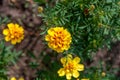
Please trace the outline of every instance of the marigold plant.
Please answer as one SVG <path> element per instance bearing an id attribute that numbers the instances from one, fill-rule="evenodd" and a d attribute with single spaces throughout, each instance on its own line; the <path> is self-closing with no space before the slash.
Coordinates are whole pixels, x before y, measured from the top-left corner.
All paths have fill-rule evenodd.
<path id="1" fill-rule="evenodd" d="M 20 43 L 24 38 L 24 31 L 23 27 L 17 24 L 11 23 L 10 23 L 6 26 L 8 26 L 8 28 L 3 30 L 3 34 L 5 35 L 5 41 L 11 41 L 11 43 L 15 45 L 16 43 Z"/>
<path id="2" fill-rule="evenodd" d="M 80 74 L 79 73 L 78 71 L 83 71 L 84 69 L 84 65 L 83 64 L 79 64 L 80 60 L 80 58 L 78 57 L 73 58 L 71 54 L 69 54 L 65 57 L 61 58 L 61 62 L 63 66 L 63 68 L 60 68 L 58 71 L 59 76 L 63 76 L 66 75 L 66 79 L 71 79 L 72 75 L 74 78 L 78 78 Z"/>
<path id="3" fill-rule="evenodd" d="M 68 50 L 70 46 L 71 40 L 72 40 L 71 35 L 67 30 L 68 29 L 64 29 L 63 27 L 54 27 L 56 28 L 51 28 L 46 32 L 49 33 L 45 36 L 45 40 L 48 42 L 48 46 L 52 49 L 58 52 L 59 53 L 65 51 L 63 50 Z"/>
<path id="4" fill-rule="evenodd" d="M 65 26 L 65 28 L 67 28 L 71 34 L 72 38 L 72 41 L 71 48 L 68 50 L 71 51 L 77 55 L 78 54 L 80 55 L 82 60 L 84 59 L 84 61 L 88 59 L 92 59 L 92 55 L 94 55 L 93 53 L 97 51 L 100 48 L 102 48 L 106 46 L 110 49 L 110 46 L 111 42 L 116 42 L 114 41 L 120 40 L 120 14 L 119 16 L 120 7 L 117 3 L 119 2 L 116 0 L 112 1 L 114 0 L 77 0 L 58 0 L 54 6 L 55 7 L 50 7 L 50 6 L 44 9 L 44 11 L 42 15 L 46 24 L 46 27 L 57 26 Z M 45 26 L 44 27 L 45 29 Z"/>

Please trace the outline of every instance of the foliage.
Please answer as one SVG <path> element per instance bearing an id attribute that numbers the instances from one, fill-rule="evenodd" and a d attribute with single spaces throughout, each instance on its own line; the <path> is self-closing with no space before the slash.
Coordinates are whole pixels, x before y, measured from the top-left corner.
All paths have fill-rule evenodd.
<path id="1" fill-rule="evenodd" d="M 6 79 L 5 80 L 7 79 L 6 74 L 6 68 L 9 67 L 11 62 L 15 64 L 15 62 L 20 54 L 22 52 L 16 52 L 14 49 L 12 52 L 11 48 L 13 48 L 11 46 L 7 47 L 5 46 L 3 41 L 0 41 L 0 79 L 4 79 L 2 80 Z"/>
<path id="2" fill-rule="evenodd" d="M 6 77 L 7 72 L 6 68 L 10 66 L 10 63 L 14 63 L 15 65 L 15 62 L 20 54 L 22 52 L 18 51 L 20 52 L 16 52 L 15 50 L 12 50 L 12 46 L 5 46 L 5 43 L 3 39 L 1 37 L 0 39 L 0 80 L 8 80 L 7 75 Z M 8 21 L 7 18 L 2 19 L 1 17 L 0 20 L 0 25 L 2 25 L 2 24 L 7 22 Z"/>
<path id="3" fill-rule="evenodd" d="M 0 17 L 0 25 L 2 25 L 4 23 L 8 22 L 10 20 L 6 17 L 4 18 Z"/>
<path id="4" fill-rule="evenodd" d="M 67 58 L 66 58 L 64 66 L 60 64 L 60 57 L 66 56 L 67 54 L 71 54 L 76 57 L 76 56 L 80 57 L 81 61 L 82 64 L 86 64 L 87 60 L 92 60 L 95 52 L 100 48 L 104 48 L 106 45 L 110 50 L 110 44 L 119 40 L 120 40 L 120 1 L 118 0 L 49 0 L 47 4 L 45 0 L 33 0 L 39 4 L 37 5 L 46 5 L 46 7 L 44 8 L 40 6 L 38 8 L 39 15 L 38 16 L 42 17 L 44 21 L 44 25 L 40 28 L 44 31 L 39 35 L 43 35 L 47 33 L 48 30 L 52 28 L 49 38 L 49 41 L 51 41 L 51 36 L 53 28 L 54 27 L 62 27 L 69 31 L 72 38 L 72 40 L 69 50 L 66 51 L 62 50 L 64 51 L 62 55 L 58 56 L 57 52 L 53 51 L 52 50 L 52 54 L 49 55 L 44 51 L 38 56 L 37 57 L 30 51 L 28 51 L 28 56 L 29 56 L 34 59 L 34 61 L 29 63 L 29 65 L 32 69 L 36 69 L 37 70 L 40 65 L 41 67 L 43 62 L 44 66 L 43 68 L 42 66 L 42 70 L 38 70 L 36 74 L 38 76 L 34 79 L 36 80 L 66 80 L 66 76 L 60 78 L 57 72 L 61 67 L 65 67 L 64 70 L 67 74 L 68 69 L 69 71 L 70 75 L 74 65 L 75 70 L 78 66 L 75 61 L 74 64 Z M 17 59 L 21 52 L 18 52 L 14 50 L 11 46 L 5 46 L 5 44 L 4 40 L 0 37 L 0 79 L 3 80 L 7 80 L 6 72 L 7 72 L 6 68 L 9 67 L 11 63 L 14 63 L 14 65 Z M 79 78 L 78 76 L 72 79 L 70 80 L 76 80 L 75 78 L 77 78 L 77 80 L 80 80 L 83 78 L 88 78 L 91 80 L 120 80 L 113 74 L 115 70 L 110 71 L 109 67 L 105 66 L 103 67 L 106 67 L 105 73 L 103 75 L 104 70 L 102 66 L 96 67 L 97 66 L 88 67 L 85 65 L 85 70 L 81 72 Z M 4 18 L 4 19 L 0 18 L 0 25 L 7 22 L 8 18 Z M 66 36 L 64 36 L 63 40 L 57 42 L 59 43 L 66 39 Z M 38 60 L 42 58 L 42 63 L 40 64 Z M 67 61 L 68 60 L 68 64 L 71 63 L 69 67 L 69 65 L 65 66 Z M 58 37 L 58 35 L 54 35 L 61 39 L 61 35 Z M 55 39 L 52 44 L 55 42 L 55 46 L 56 44 Z M 52 57 L 53 57 L 55 58 L 53 60 Z M 42 53 L 44 54 L 46 55 L 42 55 Z M 55 31 L 58 32 L 59 30 Z M 60 47 L 63 48 L 63 47 L 64 46 Z M 110 63 L 109 66 L 111 66 Z M 58 44 L 56 45 L 59 46 Z"/>
<path id="5" fill-rule="evenodd" d="M 57 4 L 50 6 L 52 5 L 47 4 L 45 9 L 44 9 L 43 13 L 41 13 L 37 16 L 43 17 L 43 18 L 45 25 L 43 25 L 42 30 L 43 28 L 43 33 L 40 34 L 44 34 L 52 27 L 56 27 L 60 26 L 66 28 L 71 33 L 72 37 L 72 42 L 71 46 L 69 50 L 63 53 L 63 54 L 67 52 L 68 53 L 73 53 L 73 54 L 78 56 L 81 57 L 82 61 L 82 62 L 86 62 L 88 59 L 91 60 L 92 60 L 94 54 L 91 53 L 95 53 L 99 48 L 104 48 L 106 45 L 110 50 L 110 44 L 119 40 L 120 40 L 120 4 L 119 0 L 56 0 L 55 3 Z M 82 75 L 79 77 L 89 77 L 90 79 L 91 80 L 110 80 L 117 79 L 114 75 L 112 76 L 108 76 L 111 75 L 108 71 L 108 73 L 106 77 L 101 77 L 101 75 L 102 69 L 96 69 L 96 67 L 93 68 L 96 70 L 91 69 L 91 68 L 85 71 L 86 72 L 88 73 Z M 50 75 L 46 73 L 40 73 L 46 76 L 46 75 Z M 47 78 L 43 80 L 50 80 Z M 41 78 L 36 79 L 39 80 L 41 80 Z M 53 79 L 53 78 L 48 77 L 51 79 L 53 80 Z M 56 78 L 55 77 L 54 80 L 56 80 Z M 61 79 L 64 80 L 65 78 Z M 54 61 L 55 63 L 57 62 L 55 61 Z M 50 73 L 52 74 L 51 71 Z M 58 77 L 57 80 L 59 79 Z M 39 1 L 38 3 L 40 3 Z M 85 75 L 87 74 L 87 76 Z M 95 71 L 97 72 L 94 72 Z"/>
<path id="6" fill-rule="evenodd" d="M 91 54 L 92 52 L 96 52 L 98 49 L 103 47 L 106 46 L 109 48 L 110 48 L 110 43 L 114 41 L 120 40 L 120 13 L 120 5 L 119 5 L 117 0 L 79 0 L 61 0 L 53 7 L 47 6 L 43 13 L 43 14 L 38 15 L 43 17 L 47 27 L 47 29 L 51 27 L 60 26 L 64 27 L 68 29 L 72 35 L 72 43 L 69 52 L 74 53 L 85 59 L 83 60 L 90 58 L 91 60 Z M 87 58 L 84 58 L 85 57 Z"/>

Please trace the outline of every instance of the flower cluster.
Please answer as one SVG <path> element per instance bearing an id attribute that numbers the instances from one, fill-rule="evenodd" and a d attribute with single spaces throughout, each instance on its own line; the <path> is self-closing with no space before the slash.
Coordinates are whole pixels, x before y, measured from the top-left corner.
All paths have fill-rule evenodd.
<path id="1" fill-rule="evenodd" d="M 65 76 L 66 74 L 66 79 L 70 80 L 73 75 L 74 78 L 78 78 L 80 74 L 79 73 L 78 71 L 83 71 L 84 69 L 84 65 L 83 64 L 79 64 L 80 60 L 80 58 L 78 57 L 73 58 L 72 55 L 69 54 L 65 57 L 61 58 L 61 62 L 63 66 L 63 68 L 60 68 L 58 71 L 59 76 Z"/>
<path id="2" fill-rule="evenodd" d="M 45 40 L 48 42 L 48 46 L 59 53 L 65 51 L 63 50 L 68 50 L 70 46 L 71 41 L 72 37 L 71 39 L 71 34 L 65 29 L 62 27 L 56 27 L 54 28 L 50 28 L 47 33 L 49 33 L 45 36 Z"/>
<path id="3" fill-rule="evenodd" d="M 8 26 L 8 28 L 3 30 L 3 34 L 5 35 L 5 41 L 11 41 L 12 44 L 20 43 L 24 38 L 24 30 L 21 25 L 20 27 L 18 24 L 10 23 L 6 26 Z"/>

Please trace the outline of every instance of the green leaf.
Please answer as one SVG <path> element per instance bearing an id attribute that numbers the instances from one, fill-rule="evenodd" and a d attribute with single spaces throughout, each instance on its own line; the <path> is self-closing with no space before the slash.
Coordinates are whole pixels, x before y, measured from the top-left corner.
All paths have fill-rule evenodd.
<path id="1" fill-rule="evenodd" d="M 31 58 L 36 59 L 36 57 L 33 53 L 32 51 L 28 51 L 27 53 Z"/>

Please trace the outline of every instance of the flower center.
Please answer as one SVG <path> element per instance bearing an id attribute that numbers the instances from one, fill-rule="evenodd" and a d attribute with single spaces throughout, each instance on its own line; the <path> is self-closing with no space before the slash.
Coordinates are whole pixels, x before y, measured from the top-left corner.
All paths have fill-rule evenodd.
<path id="1" fill-rule="evenodd" d="M 74 64 L 72 63 L 68 63 L 65 68 L 66 72 L 72 72 L 74 69 Z"/>

